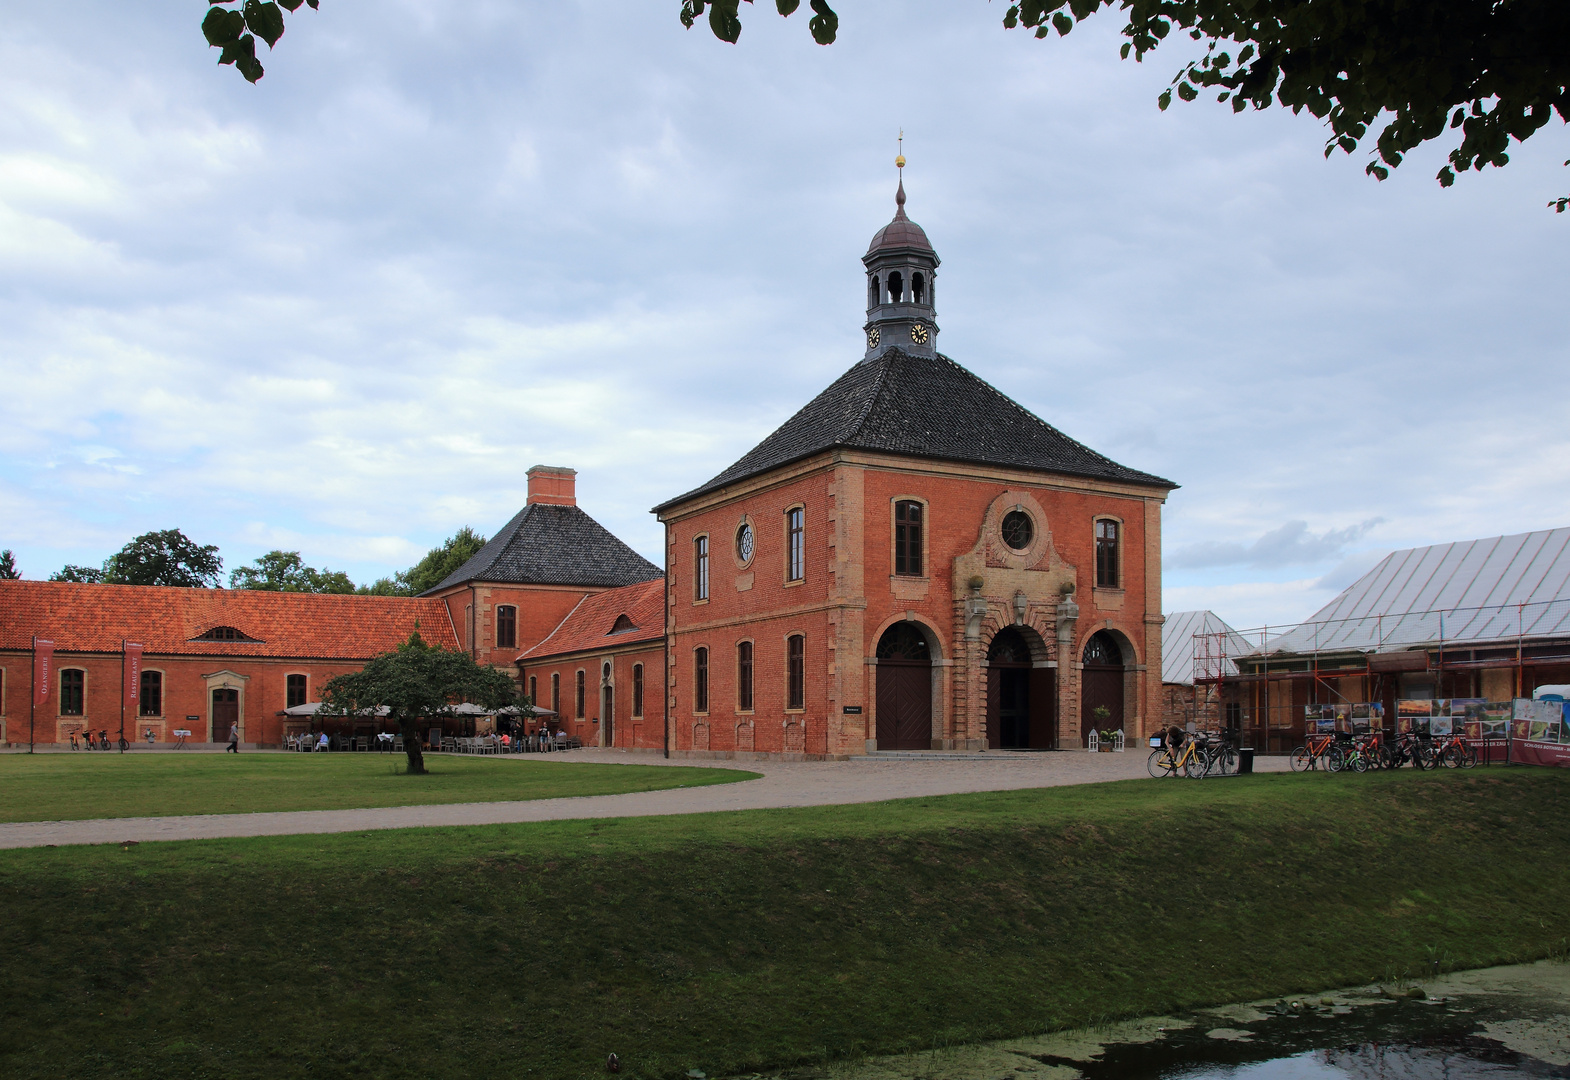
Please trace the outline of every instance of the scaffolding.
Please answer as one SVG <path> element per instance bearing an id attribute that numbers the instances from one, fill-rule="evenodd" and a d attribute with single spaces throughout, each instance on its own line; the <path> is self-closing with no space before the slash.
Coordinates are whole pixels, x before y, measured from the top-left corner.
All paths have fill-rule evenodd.
<path id="1" fill-rule="evenodd" d="M 1221 702 L 1226 726 L 1255 731 L 1259 749 L 1269 752 L 1285 751 L 1302 735 L 1302 705 L 1343 701 L 1387 701 L 1386 722 L 1391 724 L 1402 681 L 1426 680 L 1434 697 L 1476 697 L 1488 671 L 1511 671 L 1506 697 L 1531 696 L 1530 682 L 1570 682 L 1570 598 L 1545 601 L 1443 608 L 1396 614 L 1372 615 L 1245 630 L 1206 631 L 1194 634 L 1193 675 L 1196 697 Z M 1341 692 L 1346 679 L 1362 679 L 1360 697 L 1349 698 Z M 1566 668 L 1539 680 L 1528 674 L 1543 668 Z M 1464 682 L 1468 692 L 1446 692 L 1447 681 L 1452 691 Z"/>

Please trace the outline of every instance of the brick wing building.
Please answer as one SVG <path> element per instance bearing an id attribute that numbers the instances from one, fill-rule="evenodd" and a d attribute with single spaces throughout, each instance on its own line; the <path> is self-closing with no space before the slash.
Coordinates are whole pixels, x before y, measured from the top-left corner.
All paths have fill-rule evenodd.
<path id="1" fill-rule="evenodd" d="M 867 277 L 866 351 L 861 361 L 749 453 L 707 483 L 654 509 L 666 528 L 668 671 L 666 695 L 672 750 L 691 752 L 840 756 L 871 751 L 1079 746 L 1091 724 L 1141 734 L 1160 719 L 1160 509 L 1173 483 L 1112 461 L 1069 438 L 936 350 L 935 281 L 939 260 L 922 229 L 906 216 L 901 183 L 894 220 L 876 234 L 864 259 Z"/>
<path id="2" fill-rule="evenodd" d="M 280 745 L 285 728 L 284 708 L 318 700 L 321 686 L 334 675 L 359 669 L 371 656 L 390 650 L 418 629 L 427 642 L 457 648 L 458 638 L 441 601 L 409 598 L 0 580 L 0 743 L 66 743 L 84 731 L 119 734 L 122 711 L 122 658 L 127 640 L 143 647 L 137 699 L 125 712 L 125 737 L 138 742 L 150 730 L 158 744 L 174 740 L 175 730 L 190 730 L 192 742 L 223 742 L 235 722 L 246 745 Z M 33 637 L 53 641 L 55 682 L 47 702 L 31 716 Z"/>

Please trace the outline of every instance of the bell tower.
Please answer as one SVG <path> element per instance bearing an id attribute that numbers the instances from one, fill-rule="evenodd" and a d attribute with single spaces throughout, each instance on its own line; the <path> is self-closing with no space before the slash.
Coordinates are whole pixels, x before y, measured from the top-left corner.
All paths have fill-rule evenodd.
<path id="1" fill-rule="evenodd" d="M 895 199 L 897 209 L 893 220 L 875 235 L 863 260 L 867 273 L 866 359 L 895 347 L 913 354 L 935 355 L 938 327 L 935 321 L 935 277 L 940 261 L 922 228 L 906 216 L 903 171 L 906 162 L 902 152 L 895 161 L 900 177 Z"/>

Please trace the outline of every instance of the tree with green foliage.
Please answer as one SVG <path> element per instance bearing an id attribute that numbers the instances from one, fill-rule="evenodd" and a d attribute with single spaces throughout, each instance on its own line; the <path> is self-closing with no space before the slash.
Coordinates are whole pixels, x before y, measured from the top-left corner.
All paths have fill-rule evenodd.
<path id="1" fill-rule="evenodd" d="M 11 549 L 0 550 L 0 580 L 21 580 L 22 576 L 16 567 L 13 553 Z"/>
<path id="2" fill-rule="evenodd" d="M 1355 152 L 1378 126 L 1368 173 L 1381 181 L 1416 147 L 1459 131 L 1438 181 L 1451 187 L 1458 172 L 1506 165 L 1511 138 L 1522 143 L 1557 116 L 1570 123 L 1570 5 L 1561 0 L 1154 0 L 1020 0 L 1005 9 L 1004 27 L 1030 30 L 1038 38 L 1064 34 L 1105 8 L 1127 12 L 1121 56 L 1139 61 L 1176 31 L 1206 46 L 1203 56 L 1185 63 L 1157 103 L 1164 111 L 1174 95 L 1187 102 L 1210 90 L 1236 112 L 1278 104 L 1297 113 L 1306 110 L 1330 126 L 1324 153 Z M 221 49 L 219 64 L 232 64 L 253 84 L 263 73 L 254 53 L 256 36 L 273 46 L 285 30 L 279 4 L 257 0 L 214 0 L 201 26 L 209 45 Z M 715 37 L 734 44 L 741 34 L 740 0 L 683 0 L 679 18 L 689 29 L 704 15 Z M 824 0 L 809 0 L 808 31 L 821 46 L 836 40 L 840 18 Z M 780 16 L 791 16 L 800 6 L 800 0 L 775 0 Z M 290 12 L 318 0 L 280 0 Z M 1568 195 L 1548 203 L 1560 213 L 1570 207 Z"/>
<path id="3" fill-rule="evenodd" d="M 101 568 L 67 565 L 48 580 L 96 583 L 200 588 L 218 586 L 221 580 L 222 561 L 216 545 L 198 545 L 177 528 L 141 534 L 105 561 Z"/>
<path id="4" fill-rule="evenodd" d="M 269 591 L 342 594 L 356 593 L 356 587 L 344 571 L 317 570 L 304 564 L 300 553 L 274 550 L 256 559 L 252 565 L 238 568 L 230 573 L 230 588 Z"/>
<path id="5" fill-rule="evenodd" d="M 417 722 L 444 715 L 452 705 L 469 702 L 491 710 L 532 703 L 519 693 L 517 682 L 494 666 L 478 664 L 469 653 L 430 645 L 419 635 L 418 624 L 408 639 L 391 651 L 374 657 L 360 671 L 336 676 L 321 689 L 324 714 L 345 716 L 373 714 L 384 706 L 403 736 L 410 774 L 426 773 Z"/>

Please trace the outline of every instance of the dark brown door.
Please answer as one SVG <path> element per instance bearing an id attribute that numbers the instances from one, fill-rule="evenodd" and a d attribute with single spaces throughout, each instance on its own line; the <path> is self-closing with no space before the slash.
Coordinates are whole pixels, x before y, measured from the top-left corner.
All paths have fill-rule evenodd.
<path id="1" fill-rule="evenodd" d="M 602 745 L 609 747 L 614 745 L 614 691 L 612 686 L 605 686 L 602 692 L 602 706 L 601 719 Z"/>
<path id="2" fill-rule="evenodd" d="M 1058 749 L 1058 737 L 1056 715 L 1056 670 L 1044 668 L 1033 668 L 1030 673 L 1029 699 L 1030 703 L 1029 732 L 1029 746 L 1034 749 Z"/>
<path id="3" fill-rule="evenodd" d="M 1090 730 L 1114 730 L 1123 728 L 1124 710 L 1124 673 L 1121 667 L 1093 667 L 1087 664 L 1082 671 L 1082 744 L 1088 746 Z M 1097 717 L 1096 710 L 1099 706 L 1108 710 L 1105 718 Z"/>
<path id="4" fill-rule="evenodd" d="M 995 749 L 1024 749 L 1030 746 L 1030 669 L 1027 665 L 993 662 L 988 670 L 988 747 Z"/>
<path id="5" fill-rule="evenodd" d="M 932 748 L 931 663 L 926 661 L 879 660 L 877 667 L 877 745 L 880 750 L 928 750 Z"/>
<path id="6" fill-rule="evenodd" d="M 215 689 L 212 693 L 212 736 L 211 741 L 216 743 L 227 742 L 231 728 L 239 720 L 239 698 L 238 691 L 234 689 Z"/>

